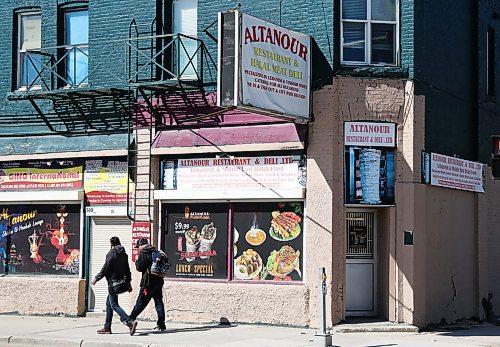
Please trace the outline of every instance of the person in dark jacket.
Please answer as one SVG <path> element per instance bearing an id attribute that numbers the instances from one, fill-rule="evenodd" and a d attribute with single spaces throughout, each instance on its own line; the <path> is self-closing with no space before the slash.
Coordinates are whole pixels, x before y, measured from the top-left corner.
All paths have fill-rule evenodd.
<path id="1" fill-rule="evenodd" d="M 106 315 L 104 327 L 96 332 L 99 334 L 112 334 L 111 327 L 113 312 L 114 311 L 120 316 L 120 320 L 129 327 L 130 335 L 134 335 L 137 325 L 136 319 L 131 319 L 119 305 L 118 300 L 118 295 L 113 293 L 111 289 L 112 282 L 121 280 L 125 278 L 128 283 L 131 281 L 131 274 L 127 255 L 123 246 L 122 247 L 118 237 L 115 236 L 110 239 L 111 248 L 106 257 L 105 262 L 101 270 L 90 283 L 94 285 L 105 276 L 108 282 L 108 295 L 106 303 Z M 129 284 L 129 293 L 133 289 Z"/>
<path id="2" fill-rule="evenodd" d="M 140 248 L 140 252 L 135 264 L 137 271 L 142 272 L 142 275 L 140 285 L 140 291 L 134 307 L 130 315 L 131 319 L 135 320 L 138 316 L 147 306 L 149 302 L 153 299 L 155 304 L 155 308 L 158 316 L 157 325 L 153 330 L 166 331 L 165 318 L 165 311 L 163 301 L 163 287 L 164 281 L 162 277 L 152 275 L 149 271 L 152 264 L 152 253 L 156 251 L 156 248 L 150 244 L 146 238 L 142 238 L 137 241 L 136 248 Z"/>

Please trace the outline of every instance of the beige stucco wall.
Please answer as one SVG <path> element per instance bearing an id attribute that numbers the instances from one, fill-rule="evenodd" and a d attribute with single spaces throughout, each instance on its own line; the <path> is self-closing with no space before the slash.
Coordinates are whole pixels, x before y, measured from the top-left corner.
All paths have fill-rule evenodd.
<path id="1" fill-rule="evenodd" d="M 71 278 L 67 278 L 44 276 L 28 277 L 22 276 L 8 276 L 0 278 L 0 286 L 2 293 L 2 303 L 0 306 L 0 313 L 37 314 L 45 314 L 56 315 L 60 314 L 73 316 L 85 314 L 85 280 Z"/>
<path id="2" fill-rule="evenodd" d="M 461 318 L 476 315 L 477 258 L 476 249 L 477 245 L 476 236 L 476 193 L 438 187 L 429 186 L 425 188 L 425 205 L 418 207 L 426 210 L 425 231 L 425 242 L 419 243 L 417 247 L 425 247 L 425 258 L 416 258 L 415 261 L 426 262 L 426 285 L 425 324 L 438 322 L 443 318 L 449 322 Z M 421 287 L 417 285 L 416 290 Z"/>
<path id="3" fill-rule="evenodd" d="M 478 211 L 479 215 L 478 249 L 479 261 L 479 273 L 478 309 L 482 318 L 484 318 L 484 311 L 481 304 L 481 300 L 483 297 L 487 298 L 488 293 L 492 293 L 493 308 L 496 313 L 500 313 L 500 213 L 500 181 L 492 179 L 491 172 L 491 168 L 487 167 L 485 171 L 485 186 L 486 194 L 480 194 Z"/>

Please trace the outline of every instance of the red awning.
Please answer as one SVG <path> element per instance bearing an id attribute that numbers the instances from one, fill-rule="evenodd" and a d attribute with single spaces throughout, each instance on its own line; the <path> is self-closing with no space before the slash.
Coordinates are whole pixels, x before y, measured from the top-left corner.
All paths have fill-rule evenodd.
<path id="1" fill-rule="evenodd" d="M 153 154 L 179 154 L 213 152 L 230 152 L 245 151 L 282 150 L 303 149 L 307 131 L 307 126 L 290 123 L 275 123 L 275 124 L 235 126 L 225 126 L 195 129 L 169 130 L 161 131 L 157 136 L 153 144 L 152 149 Z"/>

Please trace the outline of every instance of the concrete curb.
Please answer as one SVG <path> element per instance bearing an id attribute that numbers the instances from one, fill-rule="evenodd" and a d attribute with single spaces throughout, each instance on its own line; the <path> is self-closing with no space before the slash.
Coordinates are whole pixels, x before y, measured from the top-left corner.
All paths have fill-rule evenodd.
<path id="1" fill-rule="evenodd" d="M 117 342 L 90 340 L 83 340 L 81 346 L 82 347 L 135 347 L 147 347 L 151 344 L 149 343 L 135 343 L 121 342 Z"/>
<path id="2" fill-rule="evenodd" d="M 21 336 L 11 336 L 8 341 L 8 346 L 35 346 L 66 347 L 80 347 L 83 341 L 80 339 L 77 340 L 73 339 L 69 339 L 47 338 L 43 337 Z"/>
<path id="3" fill-rule="evenodd" d="M 370 327 L 348 326 L 333 328 L 331 332 L 334 333 L 374 333 L 378 332 L 385 333 L 418 333 L 419 331 L 418 327 L 410 325 L 389 325 L 385 326 L 376 326 Z"/>

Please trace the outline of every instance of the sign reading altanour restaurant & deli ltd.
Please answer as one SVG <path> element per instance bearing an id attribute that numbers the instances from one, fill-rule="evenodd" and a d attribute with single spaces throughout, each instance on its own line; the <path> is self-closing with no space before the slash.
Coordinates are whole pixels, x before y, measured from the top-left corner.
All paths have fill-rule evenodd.
<path id="1" fill-rule="evenodd" d="M 345 122 L 344 129 L 344 134 L 345 146 L 376 147 L 395 147 L 396 123 L 364 122 Z"/>
<path id="2" fill-rule="evenodd" d="M 0 190 L 50 190 L 54 189 L 63 190 L 68 190 L 81 189 L 83 182 L 83 165 L 69 160 L 59 161 L 51 160 L 53 161 L 10 162 L 0 163 Z"/>
<path id="3" fill-rule="evenodd" d="M 261 189 L 265 188 L 284 189 L 304 188 L 306 177 L 305 160 L 301 156 L 284 156 L 241 157 L 225 158 L 210 158 L 180 159 L 164 167 L 164 189 L 190 190 L 209 189 Z"/>

